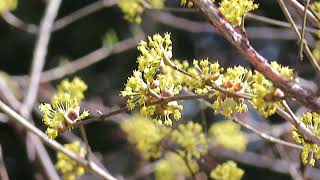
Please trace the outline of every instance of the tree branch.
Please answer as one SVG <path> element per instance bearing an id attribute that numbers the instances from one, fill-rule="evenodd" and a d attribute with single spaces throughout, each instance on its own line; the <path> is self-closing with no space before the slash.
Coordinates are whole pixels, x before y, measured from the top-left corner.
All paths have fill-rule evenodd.
<path id="1" fill-rule="evenodd" d="M 302 87 L 294 81 L 291 81 L 280 75 L 277 71 L 272 68 L 267 59 L 260 55 L 250 44 L 247 38 L 242 36 L 242 34 L 229 23 L 223 16 L 219 11 L 215 5 L 209 0 L 192 0 L 197 7 L 198 7 L 200 12 L 232 45 L 237 48 L 246 59 L 248 61 L 269 80 L 284 92 L 285 92 L 287 97 L 291 97 L 296 99 L 297 101 L 316 112 L 320 113 L 320 100 L 313 94 L 311 90 Z"/>
<path id="2" fill-rule="evenodd" d="M 50 0 L 50 1 L 46 9 L 45 14 L 42 20 L 41 21 L 38 38 L 37 39 L 33 55 L 31 74 L 31 79 L 27 94 L 24 99 L 24 102 L 22 106 L 21 112 L 23 116 L 28 118 L 32 109 L 37 96 L 38 88 L 40 80 L 41 73 L 45 63 L 45 60 L 47 53 L 48 44 L 50 39 L 52 26 L 55 18 L 56 18 L 61 2 L 61 0 Z"/>
<path id="3" fill-rule="evenodd" d="M 82 158 L 65 148 L 55 140 L 51 140 L 41 131 L 35 127 L 29 122 L 17 113 L 14 111 L 0 100 L 0 110 L 2 111 L 9 116 L 18 123 L 23 126 L 23 128 L 39 137 L 42 141 L 52 148 L 57 151 L 59 151 L 65 154 L 95 174 L 104 178 L 104 179 L 115 180 L 116 180 L 116 178 L 112 176 L 112 175 L 104 171 L 97 165 L 93 162 L 92 161 L 88 161 Z"/>

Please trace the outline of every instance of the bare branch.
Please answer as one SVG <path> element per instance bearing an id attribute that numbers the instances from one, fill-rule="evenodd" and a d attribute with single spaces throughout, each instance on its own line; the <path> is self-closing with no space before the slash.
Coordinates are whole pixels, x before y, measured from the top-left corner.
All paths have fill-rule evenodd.
<path id="1" fill-rule="evenodd" d="M 116 54 L 125 51 L 134 47 L 136 47 L 137 43 L 142 39 L 144 39 L 144 35 L 138 34 L 140 35 L 135 36 L 135 37 L 124 40 L 118 43 L 111 49 L 104 47 L 98 49 L 80 58 L 68 63 L 58 67 L 56 67 L 47 71 L 43 72 L 40 82 L 46 82 L 62 78 L 63 77 L 74 73 L 85 68 L 98 62 L 106 58 L 112 54 Z"/>
<path id="2" fill-rule="evenodd" d="M 36 34 L 38 29 L 39 28 L 35 25 L 31 24 L 27 24 L 15 16 L 10 12 L 8 11 L 6 11 L 2 13 L 2 17 L 6 23 L 7 22 L 10 25 L 14 27 L 23 31 L 25 31 L 31 34 Z"/>
<path id="3" fill-rule="evenodd" d="M 269 135 L 265 133 L 260 130 L 256 129 L 249 124 L 242 121 L 239 116 L 235 115 L 233 119 L 239 124 L 244 127 L 250 130 L 262 138 L 267 140 L 268 141 L 282 145 L 293 148 L 301 150 L 304 148 L 300 145 L 285 141 Z"/>
<path id="4" fill-rule="evenodd" d="M 299 42 L 304 44 L 302 47 L 300 43 L 300 46 L 301 50 L 303 49 L 314 68 L 315 68 L 316 72 L 320 74 L 320 67 L 316 59 L 315 59 L 304 38 L 302 40 L 302 33 L 301 35 L 295 23 L 288 10 L 283 1 L 284 0 L 278 0 L 278 2 L 284 13 L 286 17 L 290 23 L 294 31 Z M 298 54 L 300 55 L 300 60 L 302 60 L 302 54 Z"/>
<path id="5" fill-rule="evenodd" d="M 50 0 L 50 1 L 46 9 L 45 14 L 42 20 L 41 21 L 38 38 L 37 39 L 33 55 L 31 74 L 31 79 L 29 87 L 23 103 L 21 111 L 23 116 L 28 118 L 31 111 L 34 103 L 36 99 L 42 70 L 45 63 L 45 57 L 46 59 L 48 45 L 50 38 L 52 26 L 55 18 L 56 18 L 61 2 L 61 0 Z"/>
<path id="6" fill-rule="evenodd" d="M 300 4 L 297 0 L 284 0 L 289 4 L 302 16 L 304 13 L 304 6 Z M 316 17 L 308 10 L 307 13 L 307 17 L 310 22 L 317 27 L 319 27 L 319 23 Z"/>
<path id="7" fill-rule="evenodd" d="M 8 176 L 4 161 L 3 157 L 2 148 L 0 144 L 0 179 L 5 180 L 9 180 L 9 176 Z"/>
<path id="8" fill-rule="evenodd" d="M 117 4 L 117 0 L 99 0 L 80 9 L 60 19 L 59 19 L 54 23 L 52 31 L 57 31 L 80 19 L 85 17 L 93 13 L 103 9 L 107 7 L 113 6 L 113 5 Z"/>

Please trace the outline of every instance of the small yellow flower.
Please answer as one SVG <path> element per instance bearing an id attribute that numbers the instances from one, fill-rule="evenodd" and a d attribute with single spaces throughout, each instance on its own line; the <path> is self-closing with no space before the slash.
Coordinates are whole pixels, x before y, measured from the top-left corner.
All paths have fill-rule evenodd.
<path id="1" fill-rule="evenodd" d="M 57 162 L 55 165 L 56 169 L 62 173 L 63 177 L 64 180 L 74 180 L 78 177 L 82 176 L 85 172 L 85 168 L 77 163 L 77 162 L 69 157 L 63 153 L 62 152 L 58 152 L 57 155 Z M 75 142 L 70 144 L 65 144 L 64 147 L 74 153 L 79 155 L 80 157 L 84 158 L 86 154 L 86 152 L 85 148 L 81 147 L 80 142 L 78 141 Z"/>
<path id="2" fill-rule="evenodd" d="M 226 18 L 233 26 L 240 26 L 242 21 L 242 18 L 250 11 L 254 10 L 258 8 L 258 4 L 254 4 L 254 0 L 223 0 L 220 4 L 219 9 L 221 12 Z"/>
<path id="3" fill-rule="evenodd" d="M 154 8 L 159 9 L 163 8 L 164 4 L 164 0 L 119 0 L 118 6 L 122 11 L 124 14 L 124 18 L 130 22 L 139 23 L 142 21 L 141 16 L 143 14 L 145 6 L 143 5 L 147 4 L 153 7 Z"/>
<path id="4" fill-rule="evenodd" d="M 84 99 L 84 93 L 87 89 L 88 88 L 85 82 L 80 79 L 81 78 L 76 77 L 71 81 L 67 80 L 63 80 L 57 87 L 57 91 L 59 95 L 60 94 L 69 93 L 71 97 L 75 97 L 79 102 Z"/>
<path id="5" fill-rule="evenodd" d="M 202 128 L 200 124 L 189 121 L 187 124 L 180 124 L 177 129 L 173 130 L 172 134 L 171 132 L 171 137 L 172 141 L 177 143 L 182 148 L 180 152 L 187 152 L 187 154 L 184 154 L 189 158 L 194 157 L 198 160 L 201 156 L 206 154 L 208 146 L 207 145 L 207 141 L 205 136 L 203 132 L 202 133 Z"/>
<path id="6" fill-rule="evenodd" d="M 161 34 L 156 34 L 148 37 L 148 42 L 142 41 L 140 43 L 137 49 L 139 50 L 141 54 L 138 58 L 139 70 L 143 73 L 145 77 L 148 81 L 152 82 L 154 79 L 155 74 L 159 71 L 160 66 L 169 65 L 173 65 L 171 64 L 172 52 L 172 44 L 169 33 L 165 33 L 164 36 L 159 35 Z"/>
<path id="7" fill-rule="evenodd" d="M 304 139 L 303 137 L 297 130 L 293 125 L 292 128 L 292 136 L 296 143 L 303 145 L 303 149 L 301 153 L 301 159 L 304 165 L 308 163 L 312 166 L 314 166 L 315 162 L 315 160 L 319 160 L 320 158 L 320 150 L 318 145 L 310 142 L 310 141 Z M 314 112 L 308 112 L 303 114 L 300 118 L 301 122 L 314 134 L 318 137 L 320 137 L 320 115 Z"/>
<path id="8" fill-rule="evenodd" d="M 73 98 L 67 93 L 63 94 L 61 94 L 55 95 L 52 99 L 51 104 L 47 104 L 47 103 L 40 104 L 39 109 L 43 114 L 43 122 L 48 126 L 47 131 L 48 136 L 53 139 L 57 137 L 58 134 L 63 132 L 67 129 L 72 127 L 72 124 L 88 116 L 89 116 L 89 111 L 84 111 L 79 117 L 80 106 L 79 108 L 78 102 L 76 98 Z"/>
<path id="9" fill-rule="evenodd" d="M 170 72 L 165 68 L 172 68 L 177 66 L 171 61 L 172 51 L 172 43 L 170 39 L 170 34 L 167 33 L 162 36 L 158 34 L 148 37 L 148 42 L 141 41 L 137 49 L 142 53 L 138 58 L 139 70 L 133 71 L 133 76 L 129 77 L 124 90 L 120 95 L 128 98 L 127 104 L 130 109 L 134 109 L 137 105 L 141 106 L 140 111 L 144 116 L 153 116 L 156 123 L 160 124 L 164 124 L 168 126 L 172 126 L 172 118 L 178 120 L 182 117 L 180 112 L 183 108 L 183 106 L 179 105 L 176 101 L 160 104 L 148 106 L 146 104 L 165 98 L 170 98 L 180 93 L 182 86 L 174 78 L 169 76 L 165 71 Z"/>
<path id="10" fill-rule="evenodd" d="M 230 120 L 223 120 L 223 121 L 215 123 L 210 127 L 209 132 L 209 137 L 213 142 L 226 148 L 241 152 L 245 151 L 247 146 L 247 139 L 245 135 L 240 129 L 241 129 L 239 125 Z"/>
<path id="11" fill-rule="evenodd" d="M 273 83 L 265 78 L 264 75 L 257 71 L 256 70 L 254 74 L 252 77 L 252 91 L 255 96 L 249 101 L 252 103 L 254 109 L 255 109 L 261 114 L 265 117 L 267 117 L 275 113 L 277 107 L 282 107 L 280 102 L 281 98 L 281 97 L 276 96 L 276 92 L 277 88 L 273 85 Z M 293 79 L 293 70 L 289 68 L 278 64 L 274 61 L 272 63 L 271 61 L 271 66 L 283 76 L 291 80 Z"/>
<path id="12" fill-rule="evenodd" d="M 131 119 L 126 121 L 121 124 L 121 128 L 126 132 L 128 136 L 128 140 L 133 144 L 135 144 L 138 150 L 140 151 L 144 158 L 148 159 L 151 158 L 157 158 L 161 156 L 161 148 L 160 143 L 170 130 L 164 126 L 160 126 L 152 122 L 151 120 L 141 116 L 135 116 Z"/>
<path id="13" fill-rule="evenodd" d="M 187 178 L 191 176 L 192 175 L 186 164 L 185 160 L 180 156 L 175 153 L 166 153 L 164 158 L 162 159 L 158 162 L 157 163 L 155 167 L 155 174 L 156 180 L 175 180 L 181 178 L 182 176 Z M 197 163 L 195 160 L 189 159 L 188 164 L 191 168 L 193 172 L 193 173 L 197 172 L 199 168 Z"/>
<path id="14" fill-rule="evenodd" d="M 228 161 L 222 164 L 217 166 L 216 168 L 212 170 L 210 176 L 215 180 L 240 180 L 244 174 L 244 172 L 242 169 L 238 168 L 236 163 L 232 161 Z"/>
<path id="15" fill-rule="evenodd" d="M 214 84 L 221 87 L 231 93 L 247 93 L 247 94 L 251 93 L 250 85 L 249 80 L 252 76 L 252 71 L 248 70 L 241 66 L 234 66 L 236 67 L 229 68 L 216 80 L 215 80 Z M 227 117 L 230 117 L 233 113 L 237 112 L 239 113 L 244 112 L 248 110 L 247 106 L 244 102 L 244 98 L 236 97 L 235 97 L 230 94 L 226 93 L 219 92 L 217 93 L 216 94 L 217 98 L 216 99 L 212 105 L 213 110 L 214 108 L 215 113 L 219 113 Z"/>

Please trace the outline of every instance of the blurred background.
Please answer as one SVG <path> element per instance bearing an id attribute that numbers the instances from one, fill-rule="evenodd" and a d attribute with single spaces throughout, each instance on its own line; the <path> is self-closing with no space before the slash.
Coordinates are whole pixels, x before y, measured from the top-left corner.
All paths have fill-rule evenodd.
<path id="1" fill-rule="evenodd" d="M 170 32 L 173 43 L 173 57 L 182 60 L 189 60 L 207 58 L 212 62 L 219 61 L 221 66 L 226 67 L 237 65 L 249 66 L 240 54 L 202 18 L 200 14 L 192 11 L 180 12 L 173 8 L 181 8 L 180 2 L 173 0 L 167 0 L 165 5 L 169 9 L 161 10 L 146 10 L 142 17 L 142 24 L 135 24 L 127 22 L 117 4 L 107 7 L 98 8 L 93 12 L 52 33 L 45 65 L 45 70 L 49 70 L 58 66 L 69 63 L 102 48 L 118 47 L 114 53 L 101 58 L 98 62 L 67 76 L 71 79 L 77 75 L 88 84 L 88 89 L 83 107 L 105 111 L 125 105 L 125 101 L 119 97 L 119 92 L 123 89 L 127 79 L 137 67 L 136 60 L 138 53 L 136 48 L 138 42 L 148 35 Z M 260 138 L 249 131 L 245 130 L 249 143 L 246 153 L 238 154 L 231 151 L 217 150 L 215 157 L 216 162 L 223 162 L 227 159 L 233 159 L 246 172 L 243 179 L 278 180 L 293 179 L 291 170 L 296 167 L 312 179 L 320 179 L 320 171 L 314 168 L 299 166 L 300 160 L 299 151 L 280 148 Z M 138 152 L 127 142 L 126 135 L 121 130 L 116 121 L 127 117 L 126 113 L 113 118 L 109 121 L 89 124 L 86 128 L 90 144 L 97 159 L 114 175 L 120 175 L 126 179 L 154 179 L 152 172 L 142 176 L 136 172 L 148 163 L 142 159 Z M 296 38 L 291 29 L 279 27 L 257 21 L 253 18 L 247 17 L 246 22 L 247 33 L 253 47 L 266 58 L 270 60 L 276 60 L 281 64 L 295 68 L 299 67 L 299 76 L 314 82 L 305 81 L 307 86 L 317 87 L 318 80 L 312 67 L 307 59 L 298 66 L 298 48 Z M 36 34 L 24 31 L 10 25 L 2 18 L 0 22 L 0 70 L 14 77 L 20 84 L 17 93 L 21 98 L 25 92 L 25 84 L 21 79 L 30 72 L 31 61 L 36 38 Z M 3 158 L 10 179 L 46 179 L 37 174 L 37 164 L 30 162 L 24 141 L 20 134 L 12 124 L 5 121 L 6 117 L 1 113 L 0 120 L 0 141 Z M 47 2 L 43 0 L 20 0 L 17 9 L 11 13 L 26 23 L 38 25 L 43 15 Z M 222 120 L 221 116 L 214 115 L 210 109 L 204 108 L 198 101 L 184 101 L 183 120 L 191 120 L 202 123 L 206 129 L 214 122 Z M 282 137 L 290 139 L 290 126 L 281 118 L 275 115 L 266 120 L 253 111 L 249 111 L 248 116 L 258 129 L 266 129 L 271 131 L 275 128 L 281 129 Z M 277 20 L 285 21 L 284 15 L 275 0 L 270 1 L 256 0 L 260 8 L 252 13 Z M 56 20 L 63 18 L 80 9 L 96 4 L 98 0 L 63 0 Z M 47 102 L 53 93 L 53 89 L 61 79 L 41 83 L 39 93 L 38 102 Z M 107 32 L 112 32 L 125 47 L 121 47 L 105 44 Z M 317 40 L 315 35 L 307 32 L 306 37 L 312 48 Z M 45 130 L 40 118 L 35 112 L 33 115 L 35 123 L 40 129 Z M 61 142 L 67 142 L 75 138 L 71 133 L 57 139 Z M 301 16 L 292 9 L 290 9 L 297 24 L 301 24 Z M 47 147 L 49 153 L 53 160 L 55 159 L 55 152 Z M 80 179 L 98 179 L 91 175 L 86 175 Z M 78 131 L 74 129 L 73 134 L 79 135 Z M 293 105 L 293 109 L 303 111 Z"/>

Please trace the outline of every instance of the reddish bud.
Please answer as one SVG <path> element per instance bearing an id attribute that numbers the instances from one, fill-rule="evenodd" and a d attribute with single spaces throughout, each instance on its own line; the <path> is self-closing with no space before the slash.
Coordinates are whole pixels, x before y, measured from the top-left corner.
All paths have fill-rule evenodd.
<path id="1" fill-rule="evenodd" d="M 163 91 L 162 91 L 160 95 L 162 96 L 160 97 L 166 97 L 164 98 L 169 97 L 173 97 L 174 95 L 173 91 L 171 90 L 167 90 L 167 89 Z"/>

